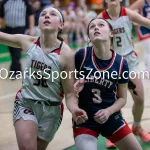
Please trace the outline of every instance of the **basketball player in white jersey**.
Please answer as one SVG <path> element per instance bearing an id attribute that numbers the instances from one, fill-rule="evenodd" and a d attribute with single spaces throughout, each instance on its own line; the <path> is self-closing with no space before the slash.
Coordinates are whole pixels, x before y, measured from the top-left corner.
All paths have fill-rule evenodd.
<path id="1" fill-rule="evenodd" d="M 138 78 L 138 74 L 135 78 L 135 74 L 130 71 L 138 72 L 138 65 L 139 61 L 137 56 L 135 52 L 134 53 L 134 48 L 132 42 L 132 21 L 148 28 L 150 28 L 150 20 L 131 10 L 120 6 L 122 5 L 120 4 L 123 0 L 106 0 L 107 6 L 108 8 L 99 15 L 98 14 L 98 18 L 103 18 L 107 20 L 112 26 L 114 31 L 113 45 L 113 49 L 119 54 L 123 56 L 127 61 L 129 66 L 129 70 L 131 73 L 131 77 L 130 82 L 128 83 L 132 83 L 136 86 L 135 90 L 130 90 L 134 103 L 132 110 L 134 121 L 132 128 L 133 133 L 139 136 L 140 136 L 141 140 L 145 142 L 150 142 L 150 134 L 142 128 L 140 124 L 144 108 L 144 91 L 143 87 L 142 80 Z M 107 141 L 107 146 L 109 147 L 114 146 L 109 142 L 111 141 Z"/>
<path id="2" fill-rule="evenodd" d="M 146 71 L 148 71 L 150 75 L 150 29 L 146 28 L 142 26 L 137 26 L 137 32 L 139 39 L 141 42 L 142 46 L 144 50 L 144 59 L 145 63 Z M 149 19 L 150 19 L 150 0 L 138 0 L 134 2 L 130 7 L 130 9 L 135 10 L 137 10 L 138 9 L 140 14 L 145 17 Z M 148 78 L 150 77 L 147 75 L 148 76 L 144 75 Z"/>
<path id="3" fill-rule="evenodd" d="M 66 44 L 59 40 L 60 38 L 58 37 L 64 25 L 64 20 L 62 14 L 56 9 L 48 7 L 44 9 L 41 13 L 39 19 L 39 28 L 41 32 L 40 38 L 37 38 L 25 35 L 13 35 L 7 34 L 0 32 L 0 43 L 14 47 L 21 47 L 27 53 L 26 58 L 26 73 L 23 78 L 22 87 L 20 91 L 16 94 L 16 100 L 14 105 L 13 118 L 19 150 L 45 150 L 49 143 L 53 138 L 61 123 L 63 110 L 62 99 L 62 94 L 64 90 L 64 92 L 67 105 L 72 113 L 75 121 L 80 123 L 84 122 L 87 118 L 86 114 L 83 110 L 76 108 L 72 108 L 71 100 L 77 99 L 73 91 L 74 78 L 74 74 L 70 77 L 64 78 L 56 77 L 52 80 L 52 75 L 54 71 L 60 74 L 62 70 L 63 71 L 69 72 L 74 70 L 74 54 Z M 78 117 L 82 117 L 81 121 Z M 77 115 L 82 114 L 84 115 Z"/>

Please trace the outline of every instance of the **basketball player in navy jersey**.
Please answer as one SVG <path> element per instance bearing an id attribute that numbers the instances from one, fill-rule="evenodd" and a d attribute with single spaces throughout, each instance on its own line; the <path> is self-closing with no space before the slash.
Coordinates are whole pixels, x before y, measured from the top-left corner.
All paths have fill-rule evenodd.
<path id="1" fill-rule="evenodd" d="M 23 77 L 22 87 L 20 91 L 16 94 L 16 100 L 14 105 L 13 118 L 19 150 L 45 150 L 49 143 L 53 138 L 61 123 L 63 110 L 62 100 L 64 91 L 66 101 L 70 111 L 72 112 L 75 122 L 77 117 L 78 121 L 82 122 L 77 116 L 81 116 L 84 122 L 87 118 L 86 113 L 82 110 L 76 107 L 73 108 L 69 100 L 77 99 L 73 91 L 74 77 L 74 73 L 69 79 L 68 77 L 63 79 L 59 76 L 54 78 L 53 78 L 52 74 L 55 70 L 60 76 L 60 74 L 62 70 L 67 72 L 68 75 L 69 71 L 74 71 L 74 54 L 66 44 L 60 39 L 59 35 L 64 25 L 64 20 L 62 15 L 57 9 L 48 7 L 44 9 L 41 13 L 39 19 L 39 28 L 41 32 L 40 38 L 33 37 L 25 35 L 18 35 L 20 34 L 13 35 L 7 34 L 0 32 L 0 43 L 4 44 L 9 46 L 22 48 L 27 53 L 26 60 L 26 73 Z"/>
<path id="2" fill-rule="evenodd" d="M 73 129 L 75 141 L 76 149 L 79 150 L 97 150 L 97 138 L 100 134 L 105 137 L 112 141 L 120 150 L 142 150 L 142 149 L 123 117 L 121 113 L 121 108 L 125 106 L 127 98 L 127 87 L 129 72 L 127 61 L 113 50 L 111 50 L 111 39 L 113 36 L 113 30 L 111 26 L 108 22 L 103 19 L 93 19 L 88 26 L 88 35 L 92 45 L 91 47 L 87 47 L 78 51 L 75 56 L 75 62 L 76 68 L 79 73 L 79 77 L 84 79 L 84 85 L 83 89 L 80 87 L 76 87 L 78 85 L 76 82 L 75 86 L 75 92 L 81 91 L 79 94 L 79 108 L 83 109 L 87 114 L 88 120 L 83 123 L 82 122 L 74 123 Z M 74 103 L 75 107 L 77 104 Z"/>
<path id="3" fill-rule="evenodd" d="M 137 31 L 139 39 L 141 42 L 142 46 L 144 49 L 144 59 L 145 63 L 146 71 L 148 71 L 150 75 L 150 29 L 146 28 L 142 26 L 137 26 Z M 150 0 L 138 0 L 134 2 L 130 7 L 130 9 L 135 10 L 137 10 L 138 9 L 140 14 L 148 19 L 150 19 Z M 149 75 L 145 75 L 147 79 L 148 78 L 149 80 L 150 76 Z"/>
<path id="4" fill-rule="evenodd" d="M 114 34 L 113 41 L 113 49 L 127 60 L 129 68 L 129 71 L 131 74 L 130 82 L 129 83 L 129 90 L 132 96 L 134 103 L 132 109 L 133 116 L 134 122 L 132 126 L 132 130 L 134 134 L 139 136 L 143 142 L 150 142 L 150 135 L 147 131 L 142 128 L 141 123 L 142 116 L 144 108 L 144 91 L 143 84 L 141 78 L 139 78 L 138 73 L 139 72 L 138 68 L 139 60 L 137 54 L 135 53 L 133 44 L 132 39 L 132 21 L 145 27 L 150 28 L 150 20 L 144 17 L 132 10 L 122 7 L 121 6 L 120 2 L 122 2 L 122 0 L 106 0 L 107 8 L 107 9 L 102 12 L 98 17 L 106 19 L 111 25 L 112 25 Z M 108 149 L 110 147 L 114 147 L 112 143 L 111 142 L 107 140 L 106 144 L 107 144 Z M 135 86 L 134 85 L 134 90 L 131 89 L 132 85 L 130 83 L 133 83 Z"/>

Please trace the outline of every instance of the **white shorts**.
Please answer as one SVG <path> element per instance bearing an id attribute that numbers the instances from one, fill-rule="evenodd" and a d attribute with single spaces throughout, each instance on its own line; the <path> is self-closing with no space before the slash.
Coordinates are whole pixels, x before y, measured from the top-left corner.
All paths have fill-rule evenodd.
<path id="1" fill-rule="evenodd" d="M 14 125 L 15 123 L 18 119 L 22 118 L 25 120 L 31 120 L 35 122 L 37 124 L 38 128 L 38 137 L 48 142 L 50 142 L 53 138 L 60 125 L 62 121 L 63 109 L 63 104 L 62 104 L 58 106 L 51 106 L 39 103 L 37 101 L 31 100 L 25 100 L 21 98 L 20 99 L 20 95 L 19 98 L 17 98 L 14 104 L 13 117 L 13 121 Z"/>
<path id="2" fill-rule="evenodd" d="M 133 52 L 128 55 L 124 56 L 124 57 L 126 60 L 128 64 L 129 70 L 129 72 L 133 71 L 137 73 L 139 70 L 138 71 L 139 60 L 137 55 L 136 52 L 133 51 Z"/>

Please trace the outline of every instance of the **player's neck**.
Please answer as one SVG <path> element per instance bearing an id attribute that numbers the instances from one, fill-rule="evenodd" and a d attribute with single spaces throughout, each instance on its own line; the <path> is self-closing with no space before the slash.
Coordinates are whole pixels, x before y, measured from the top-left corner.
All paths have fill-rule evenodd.
<path id="1" fill-rule="evenodd" d="M 41 32 L 40 40 L 41 48 L 44 50 L 42 51 L 49 52 L 57 48 L 58 46 L 59 48 L 60 42 L 54 34 L 42 34 Z"/>
<path id="2" fill-rule="evenodd" d="M 110 50 L 110 43 L 102 41 L 103 42 L 95 43 L 93 44 L 94 52 L 97 58 L 104 60 L 107 60 L 111 58 L 112 56 L 112 52 Z"/>
<path id="3" fill-rule="evenodd" d="M 109 7 L 111 8 L 108 7 L 107 11 L 109 15 L 111 18 L 112 19 L 117 19 L 119 17 L 121 9 L 121 6 L 119 5 L 116 7 Z"/>

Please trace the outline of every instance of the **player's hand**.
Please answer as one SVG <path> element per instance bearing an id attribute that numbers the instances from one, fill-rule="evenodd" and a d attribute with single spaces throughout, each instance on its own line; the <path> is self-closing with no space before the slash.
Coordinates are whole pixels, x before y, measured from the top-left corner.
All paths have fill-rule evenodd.
<path id="1" fill-rule="evenodd" d="M 100 110 L 96 113 L 95 113 L 94 117 L 95 121 L 99 123 L 100 124 L 104 124 L 108 119 L 110 115 L 110 113 L 107 109 L 103 109 L 101 110 Z"/>
<path id="2" fill-rule="evenodd" d="M 72 115 L 73 119 L 76 123 L 78 125 L 84 123 L 87 119 L 88 121 L 88 117 L 86 113 L 86 112 L 78 107 L 79 108 L 75 108 L 72 112 Z"/>
<path id="3" fill-rule="evenodd" d="M 84 79 L 80 79 L 76 81 L 74 85 L 74 92 L 77 96 L 79 93 L 80 92 L 81 92 L 84 87 Z"/>

